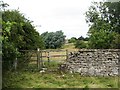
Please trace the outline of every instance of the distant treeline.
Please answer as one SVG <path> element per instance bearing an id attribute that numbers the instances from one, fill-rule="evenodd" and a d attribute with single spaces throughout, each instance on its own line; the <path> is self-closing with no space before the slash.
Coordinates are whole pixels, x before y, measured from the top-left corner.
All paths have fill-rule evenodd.
<path id="1" fill-rule="evenodd" d="M 73 37 L 70 39 L 68 39 L 68 43 L 74 43 L 76 49 L 77 48 L 88 48 L 88 43 L 89 37 L 85 37 L 85 38 L 82 36 L 78 37 L 80 38 Z"/>

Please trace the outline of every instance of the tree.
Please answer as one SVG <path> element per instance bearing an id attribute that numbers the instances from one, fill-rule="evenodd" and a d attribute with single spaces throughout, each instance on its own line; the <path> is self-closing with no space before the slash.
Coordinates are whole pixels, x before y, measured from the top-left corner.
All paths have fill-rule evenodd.
<path id="1" fill-rule="evenodd" d="M 75 38 L 77 37 L 73 37 L 67 41 L 70 43 L 75 43 L 77 39 Z"/>
<path id="2" fill-rule="evenodd" d="M 84 38 L 85 37 L 81 36 L 77 39 L 80 40 L 84 40 Z"/>
<path id="3" fill-rule="evenodd" d="M 4 1 L 0 1 L 0 10 L 4 10 L 5 12 L 5 8 L 9 6 L 8 4 L 3 2 Z"/>
<path id="4" fill-rule="evenodd" d="M 50 33 L 46 32 L 42 34 L 41 35 L 45 43 L 45 47 L 48 49 L 51 49 L 49 48 L 53 49 L 60 48 L 65 42 L 65 36 L 63 32 L 61 31 L 58 31 L 54 32 L 48 32 Z"/>
<path id="5" fill-rule="evenodd" d="M 79 48 L 79 49 L 83 48 L 87 48 L 87 44 L 82 40 L 77 40 L 75 44 L 75 48 Z"/>
<path id="6" fill-rule="evenodd" d="M 120 13 L 120 2 L 113 2 L 115 3 L 107 2 L 102 2 L 98 3 L 94 2 L 92 6 L 88 9 L 90 10 L 86 12 L 86 20 L 89 24 L 90 28 L 88 32 L 89 38 L 89 48 L 120 48 L 120 39 L 118 39 L 120 34 L 120 15 L 119 17 Z"/>
<path id="7" fill-rule="evenodd" d="M 2 39 L 3 44 L 2 51 L 3 63 L 3 67 L 6 69 L 11 69 L 9 68 L 13 66 L 13 63 L 15 59 L 18 55 L 22 55 L 22 51 L 21 53 L 20 50 L 27 50 L 25 49 L 29 50 L 31 49 L 31 50 L 35 49 L 34 50 L 38 48 L 43 48 L 44 46 L 44 44 L 41 37 L 37 31 L 36 31 L 34 27 L 31 23 L 31 21 L 25 18 L 24 15 L 22 15 L 19 11 L 15 10 L 4 10 L 6 11 L 2 11 L 2 36 L 3 34 Z M 25 53 L 23 54 L 27 56 L 27 53 Z M 24 59 L 25 58 L 20 59 L 23 61 Z"/>
<path id="8" fill-rule="evenodd" d="M 89 37 L 85 37 L 84 40 L 84 41 L 88 41 L 89 39 Z"/>

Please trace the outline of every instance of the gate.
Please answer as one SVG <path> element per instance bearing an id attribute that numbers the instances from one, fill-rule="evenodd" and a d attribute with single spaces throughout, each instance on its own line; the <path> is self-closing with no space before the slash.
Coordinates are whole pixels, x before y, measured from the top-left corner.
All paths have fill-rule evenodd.
<path id="1" fill-rule="evenodd" d="M 68 58 L 68 50 L 41 50 L 40 53 L 41 51 L 41 56 L 40 61 L 41 59 L 42 65 L 40 66 L 45 67 L 50 70 L 54 70 L 58 68 L 59 65 L 65 62 L 66 62 L 66 61 Z"/>
<path id="2" fill-rule="evenodd" d="M 42 68 L 53 69 L 57 68 L 59 64 L 60 65 L 62 63 L 64 63 L 68 58 L 68 50 L 60 50 L 62 49 L 56 50 L 40 50 L 39 48 L 36 50 L 20 50 L 20 52 L 24 55 L 22 55 L 24 58 L 24 60 L 21 60 L 21 58 L 19 57 L 17 57 L 14 64 L 15 68 L 15 69 L 20 68 L 18 67 L 26 63 L 28 64 L 25 66 L 24 67 L 25 70 L 41 70 Z M 20 59 L 21 61 L 20 63 Z"/>

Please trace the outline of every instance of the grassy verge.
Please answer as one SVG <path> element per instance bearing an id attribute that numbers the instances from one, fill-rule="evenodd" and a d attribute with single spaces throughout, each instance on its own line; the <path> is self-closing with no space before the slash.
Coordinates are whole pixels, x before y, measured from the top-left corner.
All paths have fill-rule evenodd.
<path id="1" fill-rule="evenodd" d="M 31 71 L 32 72 L 28 71 L 20 71 L 18 72 L 7 72 L 3 77 L 3 87 L 10 88 L 86 88 L 84 87 L 93 88 L 118 88 L 118 77 L 85 77 L 81 76 L 78 74 L 74 74 L 74 75 L 66 73 L 68 74 L 63 73 L 65 74 L 63 74 L 55 72 L 47 72 L 43 73 Z"/>
<path id="2" fill-rule="evenodd" d="M 59 62 L 51 61 L 50 63 L 46 62 L 44 63 L 45 65 L 48 69 L 46 72 L 42 73 L 41 73 L 37 70 L 33 70 L 38 68 L 37 67 L 36 64 L 30 64 L 28 68 L 28 71 L 20 70 L 22 71 L 12 72 L 6 72 L 3 76 L 3 88 L 118 88 L 118 77 L 86 77 L 81 76 L 77 73 L 73 74 L 66 73 L 62 73 L 58 71 L 54 71 L 55 70 L 53 69 L 57 69 L 59 64 L 60 64 Z M 29 69 L 31 68 L 32 70 Z M 52 71 L 50 70 L 54 70 Z"/>

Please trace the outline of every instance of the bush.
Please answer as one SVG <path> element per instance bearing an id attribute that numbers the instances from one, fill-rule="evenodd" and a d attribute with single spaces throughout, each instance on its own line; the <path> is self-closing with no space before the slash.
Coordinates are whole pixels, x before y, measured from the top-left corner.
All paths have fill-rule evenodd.
<path id="1" fill-rule="evenodd" d="M 84 42 L 86 41 L 81 40 L 77 40 L 75 44 L 75 48 L 80 48 L 78 49 L 83 48 L 87 48 L 87 43 Z"/>
<path id="2" fill-rule="evenodd" d="M 18 53 L 19 55 L 23 54 L 25 55 L 23 58 L 21 57 L 22 62 L 24 62 L 24 58 L 25 57 L 29 54 L 25 53 L 21 53 L 20 50 L 34 50 L 38 48 L 43 48 L 44 46 L 44 44 L 41 37 L 37 31 L 36 31 L 34 26 L 33 26 L 31 21 L 25 18 L 24 15 L 22 15 L 19 11 L 15 10 L 5 10 L 7 11 L 2 11 L 2 19 L 3 17 L 2 22 L 2 55 L 3 65 L 3 69 L 8 70 L 12 68 L 13 68 L 14 64 L 15 58 L 18 57 Z"/>

